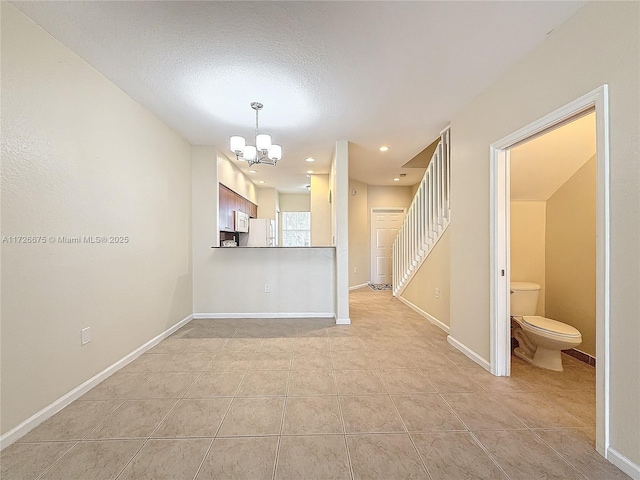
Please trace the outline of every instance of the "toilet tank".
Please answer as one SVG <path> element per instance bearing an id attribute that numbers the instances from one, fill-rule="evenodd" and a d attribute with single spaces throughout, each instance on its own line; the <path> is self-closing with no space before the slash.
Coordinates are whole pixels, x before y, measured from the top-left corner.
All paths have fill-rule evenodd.
<path id="1" fill-rule="evenodd" d="M 510 287 L 510 312 L 511 316 L 532 316 L 536 314 L 538 299 L 541 286 L 538 284 L 531 282 L 511 282 Z"/>

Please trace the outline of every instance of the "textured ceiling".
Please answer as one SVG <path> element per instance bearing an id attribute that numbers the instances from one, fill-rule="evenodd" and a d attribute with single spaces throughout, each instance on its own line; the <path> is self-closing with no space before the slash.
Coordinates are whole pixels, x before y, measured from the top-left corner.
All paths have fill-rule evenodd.
<path id="1" fill-rule="evenodd" d="M 510 152 L 511 200 L 547 200 L 592 157 L 596 154 L 596 132 L 595 113 L 591 113 L 574 121 L 514 148 Z"/>
<path id="2" fill-rule="evenodd" d="M 283 159 L 277 167 L 259 166 L 254 177 L 284 192 L 300 192 L 306 183 L 305 170 L 311 168 L 318 173 L 328 173 L 335 141 L 343 138 L 353 143 L 350 152 L 350 176 L 368 184 L 389 185 L 399 172 L 408 174 L 399 184 L 412 185 L 421 178 L 421 170 L 400 168 L 435 139 L 453 115 L 544 39 L 545 35 L 576 12 L 585 2 L 258 2 L 52 1 L 12 3 L 145 107 L 195 145 L 215 145 L 231 157 L 227 142 L 231 134 L 253 137 L 254 113 L 248 105 L 253 101 L 263 102 L 260 127 L 283 147 Z M 392 147 L 385 154 L 377 150 L 382 144 Z M 305 156 L 318 159 L 314 164 L 304 163 Z"/>

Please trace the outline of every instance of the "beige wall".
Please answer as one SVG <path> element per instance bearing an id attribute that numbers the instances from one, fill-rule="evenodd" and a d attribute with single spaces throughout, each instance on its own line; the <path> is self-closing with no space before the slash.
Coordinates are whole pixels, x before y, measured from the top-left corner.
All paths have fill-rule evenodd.
<path id="1" fill-rule="evenodd" d="M 489 145 L 604 84 L 609 84 L 610 130 L 611 283 L 610 368 L 610 397 L 611 447 L 640 466 L 640 411 L 637 400 L 640 396 L 640 357 L 637 353 L 640 342 L 640 302 L 637 297 L 640 280 L 640 218 L 638 211 L 640 200 L 640 76 L 640 4 L 636 2 L 589 2 L 570 19 L 547 36 L 543 42 L 508 72 L 452 118 L 451 187 L 452 216 L 451 235 L 451 335 L 487 361 L 490 356 L 490 317 L 489 313 L 490 187 Z"/>
<path id="2" fill-rule="evenodd" d="M 546 282 L 547 286 L 546 315 L 550 318 L 572 325 L 581 332 L 583 341 L 577 349 L 595 357 L 596 296 L 596 161 L 594 156 L 559 189 L 552 195 L 546 203 L 547 226 L 546 231 Z"/>
<path id="3" fill-rule="evenodd" d="M 545 247 L 546 201 L 510 201 L 510 229 L 511 281 L 532 282 L 540 284 L 541 288 L 536 315 L 545 316 Z"/>
<path id="4" fill-rule="evenodd" d="M 312 246 L 326 246 L 331 245 L 331 206 L 329 202 L 329 175 L 313 174 L 311 178 L 310 208 L 311 214 L 311 242 Z"/>
<path id="5" fill-rule="evenodd" d="M 257 204 L 257 189 L 254 183 L 230 160 L 218 150 L 217 155 L 218 181 L 238 194 L 256 204 Z"/>
<path id="6" fill-rule="evenodd" d="M 281 212 L 287 211 L 288 212 L 310 212 L 310 194 L 290 194 L 280 193 L 279 198 L 279 203 Z"/>
<path id="7" fill-rule="evenodd" d="M 349 187 L 349 287 L 352 287 L 365 284 L 370 280 L 370 257 L 369 253 L 370 245 L 370 233 L 368 229 L 369 216 L 368 215 L 368 188 L 367 184 L 353 180 L 349 180 Z M 356 194 L 352 195 L 355 189 Z"/>
<path id="8" fill-rule="evenodd" d="M 47 244 L 2 244 L 2 325 L 1 418 L 3 434 L 187 316 L 192 312 L 191 247 L 191 165 L 189 144 L 7 2 L 1 2 L 2 66 L 2 235 L 30 235 L 47 237 Z M 127 236 L 128 242 L 117 244 L 63 244 L 50 242 L 48 237 L 85 236 Z M 91 327 L 91 343 L 80 347 L 80 329 Z"/>
<path id="9" fill-rule="evenodd" d="M 436 245 L 410 281 L 401 295 L 405 299 L 443 324 L 449 327 L 450 321 L 450 235 L 448 228 L 441 237 Z M 436 298 L 436 289 L 439 289 L 439 298 Z"/>

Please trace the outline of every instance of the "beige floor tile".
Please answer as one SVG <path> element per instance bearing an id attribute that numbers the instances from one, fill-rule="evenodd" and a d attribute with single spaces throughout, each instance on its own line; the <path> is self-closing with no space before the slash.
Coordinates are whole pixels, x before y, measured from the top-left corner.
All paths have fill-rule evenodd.
<path id="1" fill-rule="evenodd" d="M 108 480 L 115 478 L 123 469 L 143 444 L 143 440 L 120 440 L 114 441 L 80 442 L 71 449 L 42 476 L 42 480 L 85 480 L 89 479 Z"/>
<path id="2" fill-rule="evenodd" d="M 153 434 L 153 437 L 163 437 L 167 438 L 182 437 L 214 437 L 225 415 L 232 400 L 231 398 L 217 397 L 219 398 L 183 399 L 179 401 Z"/>
<path id="3" fill-rule="evenodd" d="M 358 351 L 337 351 L 331 353 L 332 364 L 332 368 L 336 370 L 358 370 L 377 369 L 377 364 L 366 350 L 362 349 Z"/>
<path id="4" fill-rule="evenodd" d="M 139 389 L 148 379 L 151 374 L 147 373 L 125 373 L 117 372 L 86 393 L 80 400 L 100 400 L 133 398 L 131 395 L 134 391 Z"/>
<path id="5" fill-rule="evenodd" d="M 330 370 L 292 370 L 290 373 L 288 396 L 309 395 L 331 395 L 337 393 L 335 384 L 334 373 Z"/>
<path id="6" fill-rule="evenodd" d="M 74 402 L 21 438 L 19 442 L 59 441 L 70 440 L 78 440 L 82 439 L 86 436 L 102 421 L 123 402 L 119 400 L 107 400 L 105 401 L 78 401 Z"/>
<path id="7" fill-rule="evenodd" d="M 367 433 L 390 432 L 404 432 L 405 430 L 401 420 L 396 411 L 389 397 L 385 395 L 375 395 L 371 396 L 354 396 L 340 397 L 340 403 L 345 425 L 346 433 Z"/>
<path id="8" fill-rule="evenodd" d="M 427 394 L 425 395 L 404 395 L 400 396 L 392 395 L 391 398 L 407 428 L 411 432 L 421 432 L 451 430 L 465 430 L 464 426 L 457 418 L 451 409 L 441 398 L 438 394 Z"/>
<path id="9" fill-rule="evenodd" d="M 294 434 L 303 435 L 312 434 L 343 433 L 342 423 L 340 417 L 340 410 L 337 396 L 315 396 L 313 397 L 291 397 L 287 399 L 285 410 L 285 416 L 283 430 L 283 434 Z"/>
<path id="10" fill-rule="evenodd" d="M 359 331 L 356 326 L 350 325 L 337 325 L 333 324 L 327 328 L 328 336 L 333 338 L 338 337 L 350 337 L 359 336 Z"/>
<path id="11" fill-rule="evenodd" d="M 228 339 L 224 338 L 203 338 L 201 339 L 192 339 L 189 345 L 185 351 L 191 353 L 203 352 L 204 353 L 215 353 L 222 350 Z"/>
<path id="12" fill-rule="evenodd" d="M 472 431 L 481 430 L 494 430 L 523 429 L 527 427 L 515 416 L 505 408 L 503 404 L 487 394 L 446 394 L 441 396 L 449 405 L 467 427 Z"/>
<path id="13" fill-rule="evenodd" d="M 274 371 L 260 370 L 249 370 L 245 375 L 242 383 L 238 392 L 238 396 L 255 396 L 278 395 L 282 396 L 286 395 L 289 373 L 288 371 L 284 371 L 278 370 Z"/>
<path id="14" fill-rule="evenodd" d="M 185 351 L 189 346 L 192 341 L 191 339 L 174 338 L 170 337 L 162 341 L 151 349 L 150 349 L 148 353 L 159 353 L 168 354 L 181 353 Z"/>
<path id="15" fill-rule="evenodd" d="M 294 436 L 282 437 L 280 445 L 275 479 L 282 480 L 316 479 L 321 480 L 349 480 L 351 476 L 344 435 L 319 435 L 315 436 L 306 436 L 298 437 Z"/>
<path id="16" fill-rule="evenodd" d="M 151 399 L 147 400 L 129 400 L 125 402 L 99 425 L 96 429 L 89 434 L 86 438 L 95 439 L 134 438 L 149 436 L 169 411 L 176 404 L 177 400 L 173 399 Z"/>
<path id="17" fill-rule="evenodd" d="M 278 438 L 274 437 L 218 438 L 214 441 L 211 449 L 204 462 L 196 480 L 271 480 L 273 476 Z"/>
<path id="18" fill-rule="evenodd" d="M 436 391 L 440 393 L 460 393 L 483 392 L 484 390 L 474 381 L 474 377 L 459 369 L 454 368 L 450 370 L 423 370 Z"/>
<path id="19" fill-rule="evenodd" d="M 254 357 L 249 368 L 251 370 L 289 370 L 291 366 L 292 352 L 284 352 L 276 351 L 274 352 L 258 352 Z"/>
<path id="20" fill-rule="evenodd" d="M 189 372 L 205 370 L 211 361 L 213 357 L 212 353 L 195 352 L 193 353 L 172 354 L 164 370 L 166 372 Z"/>
<path id="21" fill-rule="evenodd" d="M 404 434 L 388 435 L 365 435 L 347 436 L 348 447 L 353 469 L 354 480 L 365 479 L 378 480 L 403 479 L 428 479 L 428 476 L 408 435 Z"/>
<path id="22" fill-rule="evenodd" d="M 153 354 L 147 353 L 142 355 L 124 367 L 120 372 L 125 373 L 161 372 L 165 370 L 170 363 L 171 359 L 171 354 Z"/>
<path id="23" fill-rule="evenodd" d="M 329 337 L 329 347 L 332 352 L 351 351 L 360 351 L 364 350 L 364 346 L 358 337 Z"/>
<path id="24" fill-rule="evenodd" d="M 66 452 L 74 446 L 74 442 L 67 443 L 57 442 L 46 442 L 48 443 L 29 444 L 15 443 L 4 449 L 0 454 L 0 477 L 4 480 L 13 480 L 34 479 L 36 478 Z"/>
<path id="25" fill-rule="evenodd" d="M 168 398 L 181 398 L 200 374 L 197 372 L 162 372 L 160 373 L 153 373 L 149 374 L 148 380 L 130 395 L 130 398 L 135 399 Z"/>
<path id="26" fill-rule="evenodd" d="M 526 425 L 531 428 L 585 427 L 584 423 L 555 405 L 551 398 L 546 398 L 534 392 L 519 392 L 515 393 L 503 393 L 498 395 L 501 402 Z"/>
<path id="27" fill-rule="evenodd" d="M 543 441 L 561 454 L 564 458 L 581 472 L 586 477 L 590 480 L 618 480 L 631 479 L 626 474 L 610 463 L 595 450 L 595 429 L 555 429 L 553 430 L 536 430 L 535 432 Z"/>
<path id="28" fill-rule="evenodd" d="M 468 432 L 440 432 L 439 433 L 413 434 L 411 436 L 427 468 L 432 480 L 507 480 L 507 478 L 481 447 L 475 442 Z"/>
<path id="29" fill-rule="evenodd" d="M 496 377 L 479 366 L 462 368 L 460 370 L 465 373 L 474 380 L 477 385 L 483 390 L 490 393 L 498 393 L 523 392 L 532 391 L 532 388 L 523 380 L 511 376 L 509 377 Z"/>
<path id="30" fill-rule="evenodd" d="M 169 440 L 162 439 L 158 440 L 149 440 L 117 479 L 120 480 L 192 480 L 197 472 L 211 442 L 211 439 L 189 439 Z"/>
<path id="31" fill-rule="evenodd" d="M 367 370 L 335 370 L 334 374 L 339 395 L 357 395 L 380 394 L 386 393 L 385 387 L 380 378 L 375 371 Z"/>
<path id="32" fill-rule="evenodd" d="M 417 365 L 413 354 L 402 350 L 387 350 L 385 351 L 378 351 L 374 354 L 371 355 L 375 362 L 378 368 L 385 369 L 397 369 L 408 368 L 415 369 Z"/>
<path id="33" fill-rule="evenodd" d="M 254 354 L 245 352 L 221 351 L 214 356 L 208 367 L 209 370 L 222 371 L 244 371 L 248 369 L 250 364 L 254 357 Z"/>
<path id="34" fill-rule="evenodd" d="M 426 376 L 420 371 L 416 369 L 400 369 L 396 370 L 379 370 L 379 374 L 389 394 L 431 393 L 436 391 Z"/>
<path id="35" fill-rule="evenodd" d="M 503 469 L 511 480 L 534 480 L 543 479 L 572 480 L 585 479 L 582 475 L 540 440 L 532 431 L 510 431 L 478 432 L 474 434 Z"/>
<path id="36" fill-rule="evenodd" d="M 296 338 L 294 345 L 294 353 L 299 353 L 328 352 L 329 348 L 328 337 L 304 337 L 300 338 Z"/>
<path id="37" fill-rule="evenodd" d="M 372 352 L 383 350 L 381 351 L 395 350 L 401 347 L 390 339 L 386 338 L 378 339 L 376 338 L 360 337 L 366 351 Z"/>
<path id="38" fill-rule="evenodd" d="M 327 352 L 314 352 L 304 351 L 302 352 L 294 352 L 291 367 L 292 370 L 303 370 L 326 369 L 332 369 L 331 355 Z"/>
<path id="39" fill-rule="evenodd" d="M 222 396 L 232 396 L 236 394 L 244 375 L 244 371 L 205 371 L 186 392 L 185 398 L 200 398 Z"/>
<path id="40" fill-rule="evenodd" d="M 282 420 L 284 405 L 284 397 L 258 397 L 256 398 L 236 398 L 233 402 L 230 410 L 227 414 L 218 434 L 218 436 L 235 436 L 266 435 L 279 434 Z"/>
<path id="41" fill-rule="evenodd" d="M 294 346 L 294 338 L 281 338 L 278 336 L 271 338 L 264 338 L 257 352 L 293 352 Z"/>
<path id="42" fill-rule="evenodd" d="M 254 352 L 258 352 L 257 351 L 262 341 L 262 338 L 231 338 L 225 343 L 223 350 L 228 351 Z"/>
<path id="43" fill-rule="evenodd" d="M 441 370 L 452 371 L 458 367 L 444 355 L 438 352 L 438 346 L 434 349 L 425 349 L 418 351 L 416 351 L 412 358 L 416 366 L 424 371 L 430 371 Z"/>
<path id="44" fill-rule="evenodd" d="M 565 411 L 579 419 L 585 426 L 595 427 L 596 423 L 596 400 L 594 391 L 565 391 L 556 391 L 547 398 Z"/>

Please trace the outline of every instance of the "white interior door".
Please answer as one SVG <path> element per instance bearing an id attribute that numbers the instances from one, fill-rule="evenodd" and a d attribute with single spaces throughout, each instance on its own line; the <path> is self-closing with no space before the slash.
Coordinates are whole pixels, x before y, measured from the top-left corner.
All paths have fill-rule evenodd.
<path id="1" fill-rule="evenodd" d="M 390 284 L 392 280 L 392 246 L 402 224 L 404 213 L 404 209 L 372 209 L 371 230 L 372 235 L 371 242 L 371 283 L 378 284 Z"/>

